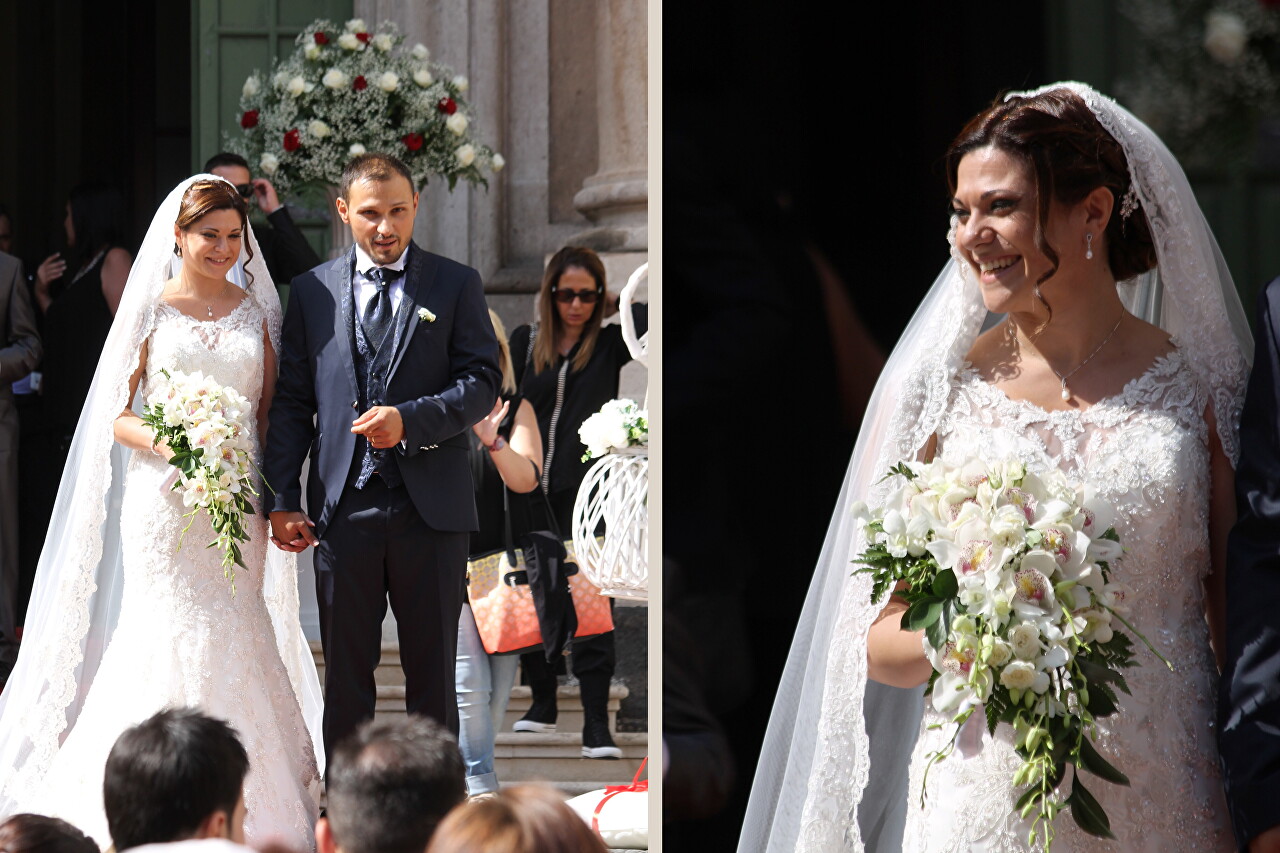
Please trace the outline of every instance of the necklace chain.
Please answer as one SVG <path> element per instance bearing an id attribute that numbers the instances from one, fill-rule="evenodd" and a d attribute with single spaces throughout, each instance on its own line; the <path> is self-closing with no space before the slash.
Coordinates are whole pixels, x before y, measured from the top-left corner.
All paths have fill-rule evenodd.
<path id="1" fill-rule="evenodd" d="M 1106 346 L 1123 322 L 1126 312 L 1122 311 L 1116 323 L 1107 335 L 1095 349 L 1073 369 L 1064 374 L 1059 372 L 1045 358 L 1045 363 L 1060 380 L 1061 388 L 1061 397 L 1064 402 L 1071 402 L 1072 396 L 1067 384 L 1067 380 L 1082 368 Z"/>

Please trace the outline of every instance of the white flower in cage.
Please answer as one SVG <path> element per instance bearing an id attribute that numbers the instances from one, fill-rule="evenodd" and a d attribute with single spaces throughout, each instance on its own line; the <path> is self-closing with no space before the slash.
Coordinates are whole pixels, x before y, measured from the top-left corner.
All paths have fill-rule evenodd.
<path id="1" fill-rule="evenodd" d="M 377 81 L 378 87 L 384 91 L 389 93 L 395 91 L 399 83 L 399 78 L 397 74 L 391 71 L 387 71 L 380 75 Z"/>
<path id="2" fill-rule="evenodd" d="M 461 136 L 466 130 L 469 124 L 468 120 L 462 112 L 457 112 L 447 118 L 446 123 L 446 127 L 456 135 Z"/>
<path id="3" fill-rule="evenodd" d="M 426 67 L 415 69 L 413 73 L 413 78 L 416 84 L 423 88 L 431 86 L 434 82 L 434 78 L 430 72 Z"/>
<path id="4" fill-rule="evenodd" d="M 350 84 L 350 79 L 347 74 L 337 67 L 333 67 L 326 71 L 321 81 L 324 86 L 332 90 L 344 89 Z"/>
<path id="5" fill-rule="evenodd" d="M 1234 13 L 1220 10 L 1216 10 L 1206 14 L 1204 47 L 1213 59 L 1224 65 L 1235 65 L 1243 56 L 1248 42 L 1249 34 L 1244 20 Z"/>

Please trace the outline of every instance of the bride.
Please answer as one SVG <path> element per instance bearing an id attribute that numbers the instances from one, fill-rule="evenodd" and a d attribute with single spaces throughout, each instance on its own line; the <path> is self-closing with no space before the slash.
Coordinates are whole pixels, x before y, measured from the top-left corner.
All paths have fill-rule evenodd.
<path id="1" fill-rule="evenodd" d="M 1131 780 L 1132 786 L 1093 785 L 1119 841 L 1109 843 L 1082 833 L 1065 814 L 1056 819 L 1054 850 L 1232 850 L 1233 842 L 1221 788 L 1213 726 L 1217 672 L 1211 648 L 1221 649 L 1225 536 L 1234 517 L 1232 467 L 1239 454 L 1236 431 L 1252 344 L 1230 275 L 1179 165 L 1151 130 L 1114 102 L 1082 84 L 1068 83 L 1006 97 L 972 120 L 953 144 L 946 159 L 952 195 L 952 261 L 946 266 L 895 350 L 871 402 L 778 693 L 749 805 L 740 851 L 844 850 L 1007 851 L 1026 849 L 1030 824 L 1016 815 L 1013 776 L 1020 763 L 1006 728 L 991 737 L 980 723 L 964 734 L 969 747 L 926 769 L 929 755 L 949 742 L 955 727 L 921 698 L 931 668 L 923 653 L 921 633 L 901 630 L 901 601 L 870 603 L 870 578 L 853 574 L 851 560 L 865 548 L 850 508 L 855 501 L 881 502 L 891 485 L 880 481 L 897 460 L 936 456 L 953 463 L 1016 456 L 1032 471 L 1056 468 L 1111 503 L 1125 553 L 1116 572 L 1133 591 L 1132 622 L 1175 665 L 1172 672 L 1142 646 L 1118 715 L 1101 720 L 1097 744 Z"/>
<path id="2" fill-rule="evenodd" d="M 246 517 L 245 568 L 236 572 L 234 596 L 222 568 L 220 550 L 203 547 L 215 537 L 207 515 L 199 513 L 183 537 L 187 511 L 179 492 L 169 491 L 176 469 L 130 406 L 138 389 L 145 394 L 163 369 L 202 373 L 236 389 L 257 406 L 258 420 L 248 419 L 257 456 L 270 402 L 281 319 L 279 301 L 246 218 L 245 204 L 231 183 L 205 174 L 180 183 L 158 209 L 130 274 L 75 435 L 37 572 L 22 652 L 0 704 L 0 816 L 26 811 L 63 817 L 105 846 L 110 843 L 102 803 L 103 767 L 117 735 L 166 706 L 191 706 L 232 723 L 250 756 L 250 770 L 245 784 L 246 838 L 257 845 L 276 839 L 292 849 L 311 850 L 320 780 L 311 732 L 319 731 L 319 685 L 297 618 L 296 568 L 290 556 L 268 547 L 264 517 Z"/>

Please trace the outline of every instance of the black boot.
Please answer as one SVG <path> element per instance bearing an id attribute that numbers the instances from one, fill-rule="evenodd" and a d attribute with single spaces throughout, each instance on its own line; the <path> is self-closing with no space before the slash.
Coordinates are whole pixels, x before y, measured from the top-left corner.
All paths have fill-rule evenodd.
<path id="1" fill-rule="evenodd" d="M 532 699 L 531 707 L 522 718 L 513 724 L 513 732 L 551 733 L 556 731 L 557 707 L 557 680 L 551 665 L 547 664 L 541 651 L 521 656 L 521 664 L 524 669 L 526 683 L 531 687 Z"/>
<path id="2" fill-rule="evenodd" d="M 611 679 L 606 675 L 595 673 L 583 674 L 580 678 L 580 686 L 584 715 L 583 740 L 582 755 L 587 758 L 604 759 L 620 759 L 623 753 L 615 744 L 611 736 L 608 723 L 608 692 Z"/>

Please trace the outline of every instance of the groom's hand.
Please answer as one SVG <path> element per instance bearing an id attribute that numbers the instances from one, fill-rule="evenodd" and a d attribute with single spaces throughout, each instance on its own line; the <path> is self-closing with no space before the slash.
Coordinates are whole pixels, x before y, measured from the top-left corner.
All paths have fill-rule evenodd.
<path id="1" fill-rule="evenodd" d="M 271 542 L 282 551 L 300 553 L 308 547 L 319 543 L 312 530 L 314 523 L 304 513 L 293 511 L 276 511 L 269 514 L 272 535 Z"/>
<path id="2" fill-rule="evenodd" d="M 379 449 L 392 447 L 400 443 L 406 437 L 401 415 L 398 409 L 392 406 L 375 406 L 353 421 L 351 432 L 360 435 L 364 435 L 373 447 Z"/>

